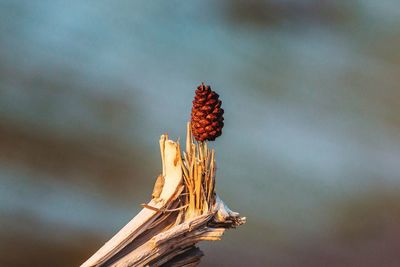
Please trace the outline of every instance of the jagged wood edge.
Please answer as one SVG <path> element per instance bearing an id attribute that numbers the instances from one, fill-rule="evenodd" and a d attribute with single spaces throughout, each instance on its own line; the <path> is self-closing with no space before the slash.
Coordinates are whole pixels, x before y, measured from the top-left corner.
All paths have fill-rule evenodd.
<path id="1" fill-rule="evenodd" d="M 160 211 L 144 208 L 125 226 L 93 255 L 85 262 L 80 267 L 91 267 L 100 266 L 120 251 L 131 242 L 147 228 L 157 217 L 162 212 Z M 182 170 L 180 161 L 175 160 L 181 157 L 180 152 L 176 143 L 168 139 L 168 135 L 162 135 L 160 139 L 160 146 L 162 161 L 163 174 L 166 182 L 164 184 L 160 199 L 153 199 L 147 204 L 159 210 L 167 207 L 171 202 L 177 198 L 176 192 L 179 190 L 182 183 Z"/>
<path id="2" fill-rule="evenodd" d="M 160 139 L 160 146 L 163 169 L 162 174 L 166 179 L 159 199 L 153 199 L 148 204 L 144 204 L 145 208 L 136 216 L 99 250 L 80 267 L 109 266 L 153 266 L 160 266 L 166 262 L 170 263 L 178 256 L 183 254 L 198 242 L 204 240 L 219 240 L 225 229 L 245 223 L 245 217 L 240 217 L 238 213 L 232 212 L 214 192 L 215 184 L 215 173 L 214 150 L 210 151 L 204 142 L 196 146 L 193 142 L 190 130 L 190 123 L 187 128 L 186 153 L 184 153 L 184 163 L 181 158 L 179 143 L 168 140 L 168 135 L 162 135 Z M 194 183 L 194 179 L 204 179 L 200 185 L 203 194 L 188 191 L 188 183 Z M 209 164 L 210 170 L 207 174 L 193 173 L 195 165 L 200 161 L 200 165 Z M 188 254 L 188 257 L 194 257 L 192 261 L 188 261 L 191 266 L 199 263 L 200 257 Z M 190 201 L 203 199 L 205 204 L 194 203 Z M 191 208 L 201 209 L 194 213 L 187 212 Z M 187 262 L 183 260 L 175 262 L 174 266 L 178 266 L 179 262 Z M 189 207 L 184 209 L 182 203 L 186 203 Z M 189 175 L 201 175 L 196 177 Z"/>

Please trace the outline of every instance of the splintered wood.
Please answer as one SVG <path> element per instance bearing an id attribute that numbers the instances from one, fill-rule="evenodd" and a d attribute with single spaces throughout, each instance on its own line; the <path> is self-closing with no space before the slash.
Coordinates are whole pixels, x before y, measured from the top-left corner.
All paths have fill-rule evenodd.
<path id="1" fill-rule="evenodd" d="M 214 149 L 210 150 L 205 142 L 193 142 L 190 123 L 187 126 L 186 147 L 182 157 L 179 143 L 168 139 L 168 135 L 162 135 L 160 139 L 160 145 L 162 164 L 162 174 L 158 177 L 152 194 L 153 198 L 148 204 L 141 204 L 144 208 L 136 216 L 84 263 L 80 267 L 109 266 L 197 266 L 203 254 L 195 245 L 198 241 L 207 240 L 220 240 L 225 230 L 245 223 L 246 217 L 240 217 L 238 213 L 231 211 L 222 201 L 215 192 L 215 176 L 216 170 Z"/>
<path id="2" fill-rule="evenodd" d="M 213 148 L 210 152 L 206 142 L 200 142 L 194 145 L 192 137 L 190 123 L 188 123 L 187 126 L 186 152 L 184 152 L 184 158 L 182 166 L 186 192 L 186 198 L 185 200 L 189 205 L 185 212 L 185 219 L 189 219 L 196 216 L 210 212 L 215 200 L 215 195 L 214 191 L 215 185 L 215 174 L 216 170 L 215 165 L 215 152 Z"/>

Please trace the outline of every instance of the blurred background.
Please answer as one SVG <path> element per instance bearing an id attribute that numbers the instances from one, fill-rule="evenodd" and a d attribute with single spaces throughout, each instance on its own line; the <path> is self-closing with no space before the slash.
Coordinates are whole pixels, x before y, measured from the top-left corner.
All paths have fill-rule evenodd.
<path id="1" fill-rule="evenodd" d="M 249 219 L 246 225 L 226 233 L 223 241 L 200 244 L 205 254 L 201 266 L 328 266 L 400 266 L 400 52 L 400 1 L 355 0 L 347 1 L 320 0 L 118 1 L 30 1 L 0 0 L 0 266 L 77 266 L 85 260 L 141 209 L 139 204 L 149 200 L 155 178 L 161 171 L 158 140 L 161 133 L 168 132 L 172 138 L 184 137 L 195 88 L 203 80 L 221 95 L 225 112 L 224 134 L 213 145 L 217 151 L 217 191 L 229 206 Z"/>

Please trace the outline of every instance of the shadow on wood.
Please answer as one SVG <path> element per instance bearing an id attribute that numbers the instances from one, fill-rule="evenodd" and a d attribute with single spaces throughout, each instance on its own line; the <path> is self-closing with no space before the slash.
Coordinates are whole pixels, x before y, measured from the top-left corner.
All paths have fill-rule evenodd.
<path id="1" fill-rule="evenodd" d="M 214 149 L 210 150 L 205 142 L 193 142 L 190 124 L 188 122 L 187 129 L 186 149 L 182 156 L 179 142 L 170 141 L 167 134 L 161 136 L 160 145 L 162 164 L 162 173 L 157 180 L 153 192 L 153 198 L 148 204 L 141 204 L 144 208 L 125 226 L 80 267 L 109 266 L 194 266 L 198 264 L 202 255 L 201 251 L 195 247 L 195 243 L 205 240 L 220 240 L 225 230 L 245 223 L 246 217 L 240 217 L 238 213 L 231 211 L 215 193 L 215 180 L 216 166 Z"/>

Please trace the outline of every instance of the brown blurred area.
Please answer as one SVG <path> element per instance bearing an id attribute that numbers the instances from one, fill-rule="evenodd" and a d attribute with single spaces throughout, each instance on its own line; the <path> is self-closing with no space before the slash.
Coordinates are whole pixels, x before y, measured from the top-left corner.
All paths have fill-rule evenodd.
<path id="1" fill-rule="evenodd" d="M 130 193 L 135 192 L 138 196 L 147 197 L 148 193 L 142 185 L 145 177 L 157 172 L 158 162 L 149 163 L 149 159 L 143 158 L 140 143 L 133 147 L 128 147 L 114 137 L 103 134 L 96 134 L 80 133 L 73 135 L 66 135 L 58 133 L 46 125 L 45 118 L 37 123 L 28 121 L 24 122 L 19 119 L 3 118 L 0 123 L 0 161 L 3 168 L 21 171 L 30 178 L 22 184 L 16 182 L 15 197 L 17 198 L 29 191 L 30 183 L 39 186 L 59 180 L 66 184 L 73 184 L 89 192 L 95 192 L 107 201 L 117 198 L 121 201 L 131 201 Z M 26 207 L 14 209 L 13 205 L 1 211 L 0 252 L 0 266 L 76 266 L 105 241 L 106 236 L 65 224 L 61 221 L 53 222 L 32 210 L 29 205 L 46 205 L 46 200 L 35 202 L 47 194 L 47 187 L 27 198 L 33 203 L 25 203 Z M 127 109 L 126 103 L 108 98 L 100 99 L 95 95 L 84 96 L 112 126 L 115 114 L 122 113 Z M 50 89 L 46 92 L 36 91 L 36 94 L 43 94 L 43 98 L 54 93 Z M 52 84 L 53 88 L 60 88 L 63 84 L 59 81 Z M 154 168 L 150 171 L 141 167 L 148 164 Z M 28 83 L 30 87 L 39 87 L 43 84 Z M 19 73 L 14 73 L 15 77 L 24 76 Z M 22 93 L 27 95 L 34 94 L 28 91 Z M 72 193 L 67 198 L 75 198 Z M 127 217 L 133 214 L 127 212 Z M 25 197 L 22 201 L 28 201 Z M 131 205 L 136 208 L 137 204 Z"/>
<path id="2" fill-rule="evenodd" d="M 103 242 L 97 235 L 74 229 L 70 229 L 62 225 L 49 225 L 41 221 L 37 221 L 28 214 L 25 214 L 13 215 L 10 221 L 2 219 L 1 226 L 5 230 L 1 232 L 0 254 L 2 266 L 76 266 L 80 262 L 87 257 L 87 253 Z"/>
<path id="3" fill-rule="evenodd" d="M 352 7 L 356 8 L 356 3 L 353 1 L 332 1 L 328 0 L 320 1 L 316 0 L 306 1 L 278 1 L 274 0 L 270 1 L 251 0 L 247 1 L 241 0 L 235 0 L 233 1 L 225 1 L 226 15 L 232 22 L 239 24 L 250 24 L 261 27 L 267 25 L 272 25 L 281 23 L 288 20 L 297 21 L 301 22 L 305 20 L 311 21 L 317 23 L 346 23 L 350 20 L 356 19 L 357 11 Z"/>
<path id="4" fill-rule="evenodd" d="M 228 232 L 221 242 L 201 244 L 204 253 L 202 266 L 364 266 L 399 266 L 400 232 L 400 156 L 399 83 L 400 6 L 397 0 L 376 1 L 256 0 L 246 1 L 228 1 L 155 2 L 107 1 L 86 3 L 79 1 L 0 1 L 0 266 L 78 266 L 133 217 L 150 197 L 153 183 L 160 170 L 158 137 L 166 131 L 173 138 L 183 138 L 195 86 L 204 81 L 220 94 L 226 114 L 225 134 L 215 142 L 218 166 L 217 190 L 226 203 L 248 218 L 248 223 L 239 229 Z"/>
<path id="5" fill-rule="evenodd" d="M 0 125 L 0 143 L 1 149 L 0 160 L 8 165 L 18 168 L 26 168 L 34 172 L 43 172 L 55 175 L 60 179 L 64 179 L 74 183 L 79 183 L 74 176 L 78 172 L 85 177 L 85 182 L 98 184 L 99 190 L 110 191 L 117 187 L 120 190 L 124 190 L 124 186 L 126 181 L 135 176 L 141 177 L 145 175 L 140 168 L 134 169 L 135 165 L 139 166 L 145 163 L 140 154 L 132 149 L 128 150 L 120 146 L 117 142 L 113 143 L 110 139 L 98 137 L 89 137 L 80 139 L 68 138 L 64 138 L 51 134 L 39 133 L 22 128 L 12 124 L 12 122 L 5 122 L 4 125 Z"/>

